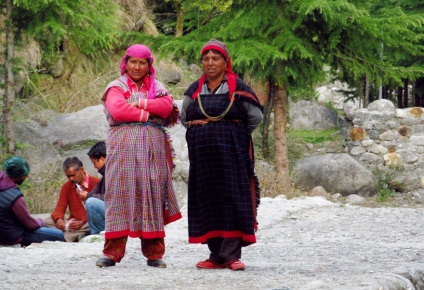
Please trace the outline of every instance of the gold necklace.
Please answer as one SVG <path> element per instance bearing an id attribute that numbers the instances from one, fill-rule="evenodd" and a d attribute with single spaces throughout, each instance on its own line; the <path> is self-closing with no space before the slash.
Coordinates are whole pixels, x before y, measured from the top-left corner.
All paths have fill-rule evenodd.
<path id="1" fill-rule="evenodd" d="M 199 105 L 201 111 L 203 115 L 207 117 L 207 119 L 214 121 L 216 121 L 222 119 L 228 112 L 232 106 L 234 102 L 235 96 L 235 92 L 234 92 L 231 97 L 229 106 L 228 106 L 224 112 L 217 116 L 210 116 L 205 112 L 201 102 L 200 94 L 198 95 Z"/>

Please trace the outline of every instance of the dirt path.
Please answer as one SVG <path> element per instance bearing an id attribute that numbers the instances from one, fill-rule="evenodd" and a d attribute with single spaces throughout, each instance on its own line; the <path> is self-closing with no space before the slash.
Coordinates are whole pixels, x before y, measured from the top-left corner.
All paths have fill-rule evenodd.
<path id="1" fill-rule="evenodd" d="M 233 272 L 229 270 L 199 270 L 195 268 L 196 262 L 209 256 L 206 245 L 191 245 L 187 243 L 187 218 L 167 226 L 167 250 L 164 259 L 169 267 L 165 269 L 147 268 L 145 259 L 141 254 L 138 239 L 129 239 L 125 258 L 117 266 L 103 269 L 95 267 L 95 261 L 101 254 L 103 243 L 101 237 L 89 237 L 86 241 L 78 243 L 49 243 L 35 244 L 26 248 L 0 247 L 0 276 L 2 289 L 195 289 L 332 289 L 366 290 L 389 289 L 415 289 L 412 283 L 405 276 L 414 281 L 416 289 L 424 289 L 424 221 L 422 208 L 367 208 L 356 206 L 340 206 L 317 197 L 288 200 L 263 198 L 259 213 L 259 230 L 257 234 L 258 243 L 243 249 L 243 260 L 247 266 L 245 272 Z"/>

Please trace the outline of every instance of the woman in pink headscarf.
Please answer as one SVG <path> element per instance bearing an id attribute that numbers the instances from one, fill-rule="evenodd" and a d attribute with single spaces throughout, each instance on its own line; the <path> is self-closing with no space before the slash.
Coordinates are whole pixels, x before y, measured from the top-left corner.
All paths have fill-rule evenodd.
<path id="1" fill-rule="evenodd" d="M 107 87 L 102 98 L 105 109 L 105 114 L 110 126 L 108 132 L 105 182 L 106 190 L 105 194 L 106 216 L 105 242 L 103 251 L 104 257 L 97 260 L 96 265 L 100 267 L 106 267 L 113 266 L 124 257 L 127 237 L 140 238 L 142 254 L 147 258 L 147 265 L 154 267 L 165 268 L 166 264 L 162 260 L 165 250 L 164 233 L 164 225 L 182 218 L 172 184 L 172 149 L 168 137 L 163 128 L 177 123 L 178 111 L 169 92 L 165 89 L 164 85 L 155 79 L 154 60 L 148 47 L 140 44 L 129 46 L 121 62 L 121 77 L 111 82 Z"/>

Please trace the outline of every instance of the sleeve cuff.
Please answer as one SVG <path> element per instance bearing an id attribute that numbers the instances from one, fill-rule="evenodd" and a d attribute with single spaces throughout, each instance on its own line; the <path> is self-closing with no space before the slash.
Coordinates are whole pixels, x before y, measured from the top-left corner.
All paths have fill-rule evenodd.
<path id="1" fill-rule="evenodd" d="M 146 110 L 141 109 L 140 120 L 142 122 L 147 122 L 149 117 L 149 112 L 145 111 Z"/>

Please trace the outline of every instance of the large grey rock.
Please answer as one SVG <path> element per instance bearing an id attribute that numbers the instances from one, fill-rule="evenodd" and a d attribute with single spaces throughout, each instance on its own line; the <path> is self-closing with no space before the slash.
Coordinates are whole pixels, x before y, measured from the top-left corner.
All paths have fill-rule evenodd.
<path id="1" fill-rule="evenodd" d="M 161 60 L 157 66 L 156 73 L 156 77 L 162 82 L 166 85 L 167 84 L 176 84 L 180 82 L 181 81 L 182 71 L 175 63 L 165 60 Z"/>
<path id="2" fill-rule="evenodd" d="M 73 147 L 79 145 L 83 145 L 90 141 L 92 146 L 93 142 L 106 140 L 107 134 L 108 126 L 103 109 L 103 105 L 98 105 L 85 108 L 79 111 L 60 115 L 50 122 L 40 130 L 40 134 L 49 140 L 50 143 L 65 150 L 71 149 Z"/>
<path id="3" fill-rule="evenodd" d="M 382 100 L 378 100 L 374 101 L 368 105 L 368 109 L 369 111 L 386 112 L 395 113 L 396 110 L 393 103 L 391 101 L 384 99 L 380 99 Z"/>
<path id="4" fill-rule="evenodd" d="M 333 128 L 340 128 L 344 124 L 344 120 L 337 115 L 334 111 L 328 108 L 309 101 L 300 101 L 290 105 L 289 115 L 290 119 L 290 124 L 291 128 L 295 129 L 318 130 L 323 130 Z"/>
<path id="5" fill-rule="evenodd" d="M 295 166 L 293 178 L 296 186 L 308 191 L 317 186 L 322 186 L 327 192 L 340 193 L 344 196 L 351 194 L 356 194 L 362 196 L 370 196 L 374 195 L 376 191 L 375 184 L 372 173 L 349 155 L 343 153 L 341 154 L 328 154 L 301 159 Z"/>
<path id="6" fill-rule="evenodd" d="M 14 127 L 15 129 L 15 137 L 18 144 L 22 144 L 16 152 L 16 155 L 20 155 L 26 159 L 30 165 L 31 171 L 31 179 L 35 181 L 42 181 L 57 175 L 61 173 L 61 166 L 62 158 L 57 148 L 56 148 L 33 127 L 29 124 L 24 122 L 17 122 Z"/>

